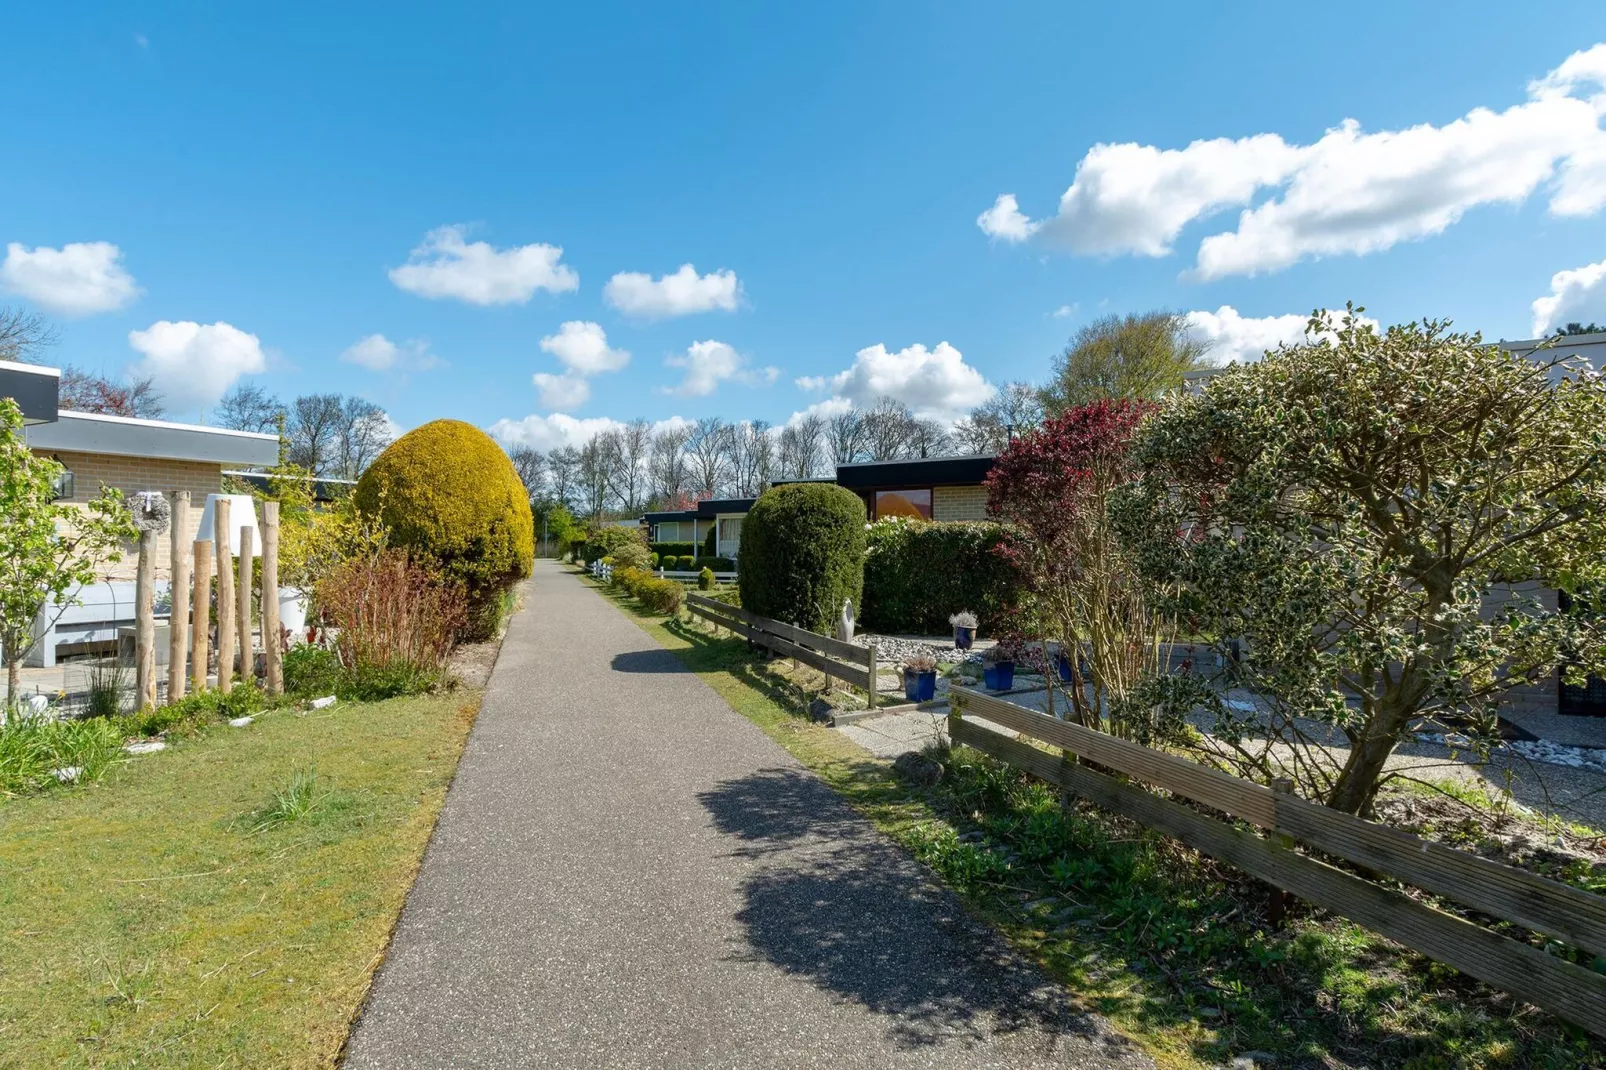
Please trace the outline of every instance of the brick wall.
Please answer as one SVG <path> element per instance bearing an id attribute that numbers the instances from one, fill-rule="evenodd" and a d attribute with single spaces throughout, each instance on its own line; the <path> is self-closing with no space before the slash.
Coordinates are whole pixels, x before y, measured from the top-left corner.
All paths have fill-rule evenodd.
<path id="1" fill-rule="evenodd" d="M 979 485 L 934 488 L 932 505 L 933 519 L 939 521 L 986 520 L 986 490 Z"/>
<path id="2" fill-rule="evenodd" d="M 185 534 L 185 544 L 193 541 L 207 495 L 221 492 L 223 465 L 216 463 L 133 457 L 65 451 L 39 451 L 65 465 L 74 475 L 74 495 L 65 501 L 69 504 L 84 504 L 93 499 L 103 485 L 117 488 L 129 496 L 141 491 L 156 490 L 168 495 L 177 490 L 189 490 L 191 497 L 189 529 Z M 105 567 L 102 578 L 110 580 L 133 580 L 137 567 L 137 548 L 131 543 L 121 562 Z M 170 532 L 157 539 L 156 567 L 158 579 L 169 578 Z"/>

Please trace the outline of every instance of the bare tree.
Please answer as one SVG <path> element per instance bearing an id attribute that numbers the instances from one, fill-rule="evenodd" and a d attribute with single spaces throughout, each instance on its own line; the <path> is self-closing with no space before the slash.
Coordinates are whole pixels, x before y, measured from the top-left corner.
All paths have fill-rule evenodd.
<path id="1" fill-rule="evenodd" d="M 824 420 L 815 413 L 797 418 L 782 429 L 779 437 L 776 464 L 779 478 L 805 479 L 815 475 L 821 452 L 821 440 L 825 425 Z"/>
<path id="2" fill-rule="evenodd" d="M 509 455 L 518 476 L 532 502 L 544 499 L 547 483 L 548 462 L 546 457 L 538 451 L 528 446 L 519 446 L 510 451 Z"/>
<path id="3" fill-rule="evenodd" d="M 355 395 L 343 399 L 337 437 L 340 474 L 345 478 L 356 479 L 392 440 L 391 425 L 386 412 L 375 404 Z"/>
<path id="4" fill-rule="evenodd" d="M 723 484 L 728 470 L 728 442 L 733 429 L 720 417 L 704 417 L 691 427 L 686 448 L 690 458 L 693 478 L 697 490 L 710 496 L 716 496 Z"/>
<path id="5" fill-rule="evenodd" d="M 998 453 L 1005 449 L 1011 440 L 1037 427 L 1043 419 L 1041 392 L 1026 382 L 1012 382 L 955 426 L 954 436 L 966 451 L 974 453 Z"/>
<path id="6" fill-rule="evenodd" d="M 37 351 L 55 344 L 57 339 L 56 332 L 43 317 L 19 308 L 0 306 L 0 359 L 16 362 L 34 362 L 37 358 Z"/>
<path id="7" fill-rule="evenodd" d="M 651 425 L 645 419 L 637 419 L 620 428 L 610 431 L 604 436 L 610 479 L 616 496 L 627 511 L 637 511 L 646 495 L 649 482 L 648 461 L 652 446 Z"/>
<path id="8" fill-rule="evenodd" d="M 581 452 L 571 444 L 552 449 L 546 458 L 551 481 L 553 497 L 559 503 L 572 508 L 577 501 L 580 479 Z"/>
<path id="9" fill-rule="evenodd" d="M 864 450 L 870 461 L 881 461 L 898 459 L 910 454 L 915 420 L 908 407 L 895 399 L 883 397 L 864 417 Z"/>
<path id="10" fill-rule="evenodd" d="M 683 426 L 665 427 L 654 436 L 651 446 L 649 464 L 652 496 L 664 503 L 682 498 L 686 490 L 689 476 L 686 449 L 691 430 Z"/>
<path id="11" fill-rule="evenodd" d="M 775 451 L 775 443 L 770 425 L 764 421 L 745 421 L 732 427 L 729 438 L 730 444 L 731 468 L 738 496 L 749 497 L 758 495 L 771 480 Z"/>
<path id="12" fill-rule="evenodd" d="M 339 437 L 344 415 L 341 396 L 336 393 L 298 396 L 291 405 L 288 417 L 289 460 L 317 476 L 332 475 L 339 458 Z"/>
<path id="13" fill-rule="evenodd" d="M 860 459 L 865 447 L 865 420 L 863 412 L 854 407 L 829 417 L 826 432 L 830 449 L 831 460 L 834 465 L 850 464 Z"/>
<path id="14" fill-rule="evenodd" d="M 577 471 L 581 507 L 585 515 L 594 520 L 599 519 L 606 508 L 610 488 L 609 449 L 602 434 L 593 436 L 580 450 Z"/>
<path id="15" fill-rule="evenodd" d="M 160 395 L 150 377 L 138 377 L 122 383 L 69 366 L 62 370 L 59 386 L 59 406 L 67 410 L 125 417 L 155 419 L 165 414 Z"/>
<path id="16" fill-rule="evenodd" d="M 909 451 L 921 457 L 931 457 L 942 456 L 953 451 L 953 437 L 940 422 L 930 419 L 912 419 L 907 426 L 907 446 Z"/>
<path id="17" fill-rule="evenodd" d="M 287 416 L 283 404 L 258 384 L 239 383 L 224 395 L 214 413 L 214 420 L 219 426 L 235 430 L 263 433 L 273 433 L 279 430 L 281 420 Z"/>
<path id="18" fill-rule="evenodd" d="M 995 427 L 978 415 L 974 414 L 957 420 L 954 426 L 952 436 L 958 449 L 965 453 L 976 454 L 994 453 L 999 451 L 998 440 Z"/>

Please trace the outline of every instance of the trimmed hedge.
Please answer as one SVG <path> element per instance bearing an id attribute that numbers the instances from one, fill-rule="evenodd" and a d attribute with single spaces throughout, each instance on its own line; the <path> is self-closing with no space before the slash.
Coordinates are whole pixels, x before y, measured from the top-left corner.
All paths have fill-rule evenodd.
<path id="1" fill-rule="evenodd" d="M 694 569 L 695 565 L 695 558 L 689 555 L 682 555 L 677 558 L 674 566 L 677 571 L 686 571 Z"/>
<path id="2" fill-rule="evenodd" d="M 864 576 L 863 626 L 880 632 L 931 635 L 951 635 L 950 615 L 967 609 L 977 614 L 982 631 L 996 629 L 1015 604 L 1023 583 L 1015 568 L 995 552 L 1004 531 L 996 522 L 931 522 L 895 517 L 881 520 L 868 527 Z"/>
<path id="3" fill-rule="evenodd" d="M 708 557 L 713 557 L 718 555 L 717 538 L 717 523 L 711 527 L 702 541 L 701 556 Z"/>
<path id="4" fill-rule="evenodd" d="M 652 611 L 671 617 L 679 612 L 684 598 L 685 589 L 679 581 L 658 579 L 644 570 L 624 567 L 613 570 L 611 582 L 613 586 L 621 588 Z"/>
<path id="5" fill-rule="evenodd" d="M 828 634 L 840 614 L 845 599 L 859 610 L 863 586 L 863 565 L 865 546 L 865 505 L 854 492 L 831 484 L 799 483 L 772 488 L 758 499 L 744 521 L 739 585 L 742 606 L 760 615 Z"/>
<path id="6" fill-rule="evenodd" d="M 649 544 L 649 550 L 661 557 L 677 557 L 683 555 L 695 555 L 697 548 L 694 542 L 688 541 L 684 542 L 654 542 Z"/>
<path id="7" fill-rule="evenodd" d="M 720 557 L 709 557 L 705 556 L 696 558 L 694 562 L 694 568 L 700 569 L 707 568 L 715 572 L 731 572 L 736 571 L 736 562 L 730 558 Z"/>
<path id="8" fill-rule="evenodd" d="M 598 529 L 590 534 L 580 550 L 581 560 L 588 565 L 597 560 L 614 554 L 623 547 L 644 545 L 639 529 L 614 526 L 607 526 Z"/>

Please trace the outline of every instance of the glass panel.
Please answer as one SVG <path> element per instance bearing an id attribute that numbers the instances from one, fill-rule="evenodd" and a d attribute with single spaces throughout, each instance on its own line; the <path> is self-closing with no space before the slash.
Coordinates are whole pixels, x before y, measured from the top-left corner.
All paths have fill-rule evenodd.
<path id="1" fill-rule="evenodd" d="M 877 491 L 875 495 L 875 519 L 893 516 L 902 516 L 931 520 L 932 512 L 932 492 L 929 488 L 918 489 Z"/>

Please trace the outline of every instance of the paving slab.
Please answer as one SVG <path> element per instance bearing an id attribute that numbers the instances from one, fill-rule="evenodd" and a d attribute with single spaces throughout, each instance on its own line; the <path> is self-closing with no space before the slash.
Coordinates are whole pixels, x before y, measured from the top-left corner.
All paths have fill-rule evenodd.
<path id="1" fill-rule="evenodd" d="M 1150 1060 L 1025 961 L 898 848 L 604 599 L 556 564 L 542 561 L 493 671 L 486 698 L 394 939 L 348 1046 L 346 1067 L 913 1068 L 1151 1067 Z"/>

